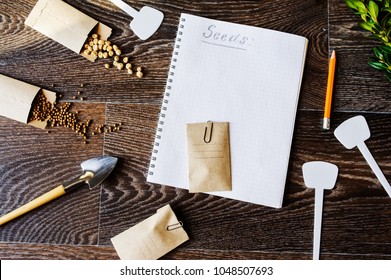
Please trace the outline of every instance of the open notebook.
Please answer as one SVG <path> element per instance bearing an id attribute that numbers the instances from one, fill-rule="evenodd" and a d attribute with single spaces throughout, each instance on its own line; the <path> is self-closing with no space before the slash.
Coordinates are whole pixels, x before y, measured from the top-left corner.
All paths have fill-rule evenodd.
<path id="1" fill-rule="evenodd" d="M 180 20 L 157 130 L 155 146 L 151 158 L 147 181 L 154 183 L 188 189 L 188 167 L 186 133 L 186 123 L 205 122 L 209 120 L 216 122 L 229 122 L 231 159 L 232 185 L 232 192 L 213 192 L 215 195 L 278 208 L 282 205 L 296 113 L 308 42 L 306 38 L 291 34 L 260 28 L 209 19 L 182 13 Z"/>

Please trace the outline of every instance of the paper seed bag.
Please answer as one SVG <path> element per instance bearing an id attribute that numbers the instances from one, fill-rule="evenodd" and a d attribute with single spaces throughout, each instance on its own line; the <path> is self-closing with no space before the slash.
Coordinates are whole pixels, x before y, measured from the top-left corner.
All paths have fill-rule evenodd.
<path id="1" fill-rule="evenodd" d="M 28 122 L 28 120 L 32 104 L 37 94 L 41 91 L 46 97 L 49 102 L 53 103 L 56 99 L 56 93 L 52 92 L 24 82 L 5 76 L 0 74 L 0 115 L 4 116 L 8 118 L 22 122 L 42 129 L 46 127 L 47 121 L 38 121 L 36 120 Z"/>
<path id="2" fill-rule="evenodd" d="M 145 220 L 110 239 L 115 249 L 121 260 L 156 260 L 189 239 L 188 235 L 184 230 L 181 223 L 177 219 L 169 204 L 157 210 L 156 214 L 155 214 Z"/>
<path id="3" fill-rule="evenodd" d="M 70 5 L 60 0 L 39 0 L 27 18 L 25 24 L 29 26 L 61 44 L 91 61 L 95 61 L 96 56 L 91 55 L 87 55 L 82 52 L 84 45 L 90 33 L 95 33 L 99 35 L 102 40 L 107 40 L 112 31 L 109 27 L 86 15 Z"/>
<path id="4" fill-rule="evenodd" d="M 225 191 L 232 191 L 231 174 L 230 149 L 229 138 L 229 124 L 226 122 L 208 122 L 204 123 L 187 124 L 187 139 L 188 151 L 189 173 L 189 192 L 202 192 Z"/>

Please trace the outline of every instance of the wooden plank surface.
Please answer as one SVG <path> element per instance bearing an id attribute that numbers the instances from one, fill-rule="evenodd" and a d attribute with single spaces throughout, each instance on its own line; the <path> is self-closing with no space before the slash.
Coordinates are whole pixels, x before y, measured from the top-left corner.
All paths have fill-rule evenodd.
<path id="1" fill-rule="evenodd" d="M 92 63 L 23 24 L 37 0 L 19 0 L 0 2 L 0 73 L 62 94 L 59 103 L 72 102 L 72 111 L 78 111 L 83 120 L 92 119 L 94 124 L 122 124 L 120 131 L 96 135 L 85 144 L 73 131 L 60 127 L 41 130 L 0 116 L 0 214 L 4 214 L 18 206 L 47 191 L 80 172 L 80 163 L 87 158 L 103 154 L 115 155 L 120 159 L 115 170 L 103 184 L 91 191 L 85 188 L 66 195 L 5 225 L 0 227 L 0 259 L 119 259 L 109 239 L 153 214 L 157 209 L 169 203 L 189 234 L 190 240 L 162 258 L 169 259 L 312 259 L 314 191 L 304 186 L 301 167 L 307 161 L 319 160 L 328 161 L 338 165 L 340 172 L 335 189 L 325 192 L 321 255 L 321 259 L 391 259 L 391 201 L 357 149 L 347 150 L 333 137 L 333 129 L 349 117 L 361 114 L 367 119 L 372 135 L 367 144 L 389 181 L 391 177 L 390 143 L 391 135 L 391 121 L 390 84 L 382 74 L 370 68 L 367 62 L 376 43 L 366 38 L 367 34 L 356 27 L 357 18 L 341 0 L 262 1 L 125 1 L 138 8 L 146 4 L 165 12 L 164 22 L 156 34 L 147 41 L 138 40 L 129 28 L 130 18 L 108 1 L 90 1 L 68 0 L 64 1 L 113 28 L 111 40 L 117 44 L 132 63 L 145 69 L 145 77 L 140 79 L 114 69 L 104 69 L 102 61 Z M 181 11 L 211 18 L 279 30 L 305 36 L 310 40 L 295 128 L 283 207 L 276 209 L 203 194 L 191 194 L 184 190 L 145 182 L 178 21 Z M 327 63 L 331 48 L 337 50 L 338 58 L 332 116 L 332 131 L 322 131 L 321 126 L 327 75 Z"/>

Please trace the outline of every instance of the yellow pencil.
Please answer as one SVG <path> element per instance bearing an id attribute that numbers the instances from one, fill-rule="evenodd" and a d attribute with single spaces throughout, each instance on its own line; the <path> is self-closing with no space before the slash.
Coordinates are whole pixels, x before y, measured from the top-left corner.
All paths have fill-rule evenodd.
<path id="1" fill-rule="evenodd" d="M 332 54 L 329 61 L 329 66 L 328 79 L 326 95 L 324 113 L 323 125 L 323 129 L 329 130 L 330 128 L 330 118 L 331 108 L 332 96 L 334 80 L 335 71 L 336 59 L 336 52 L 333 50 Z"/>

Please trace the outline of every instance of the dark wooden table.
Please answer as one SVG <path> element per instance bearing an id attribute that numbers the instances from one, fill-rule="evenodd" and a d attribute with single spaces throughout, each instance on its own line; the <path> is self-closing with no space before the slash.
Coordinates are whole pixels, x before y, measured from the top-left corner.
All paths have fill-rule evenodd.
<path id="1" fill-rule="evenodd" d="M 321 160 L 336 164 L 340 171 L 335 189 L 325 192 L 321 255 L 321 259 L 391 259 L 391 199 L 384 190 L 357 149 L 347 150 L 335 139 L 333 132 L 336 126 L 350 117 L 361 114 L 367 119 L 373 136 L 366 143 L 388 179 L 391 180 L 391 99 L 390 84 L 383 74 L 371 68 L 367 63 L 377 42 L 367 38 L 368 34 L 357 27 L 358 18 L 350 11 L 342 0 L 262 1 L 126 1 L 136 8 L 149 5 L 163 11 L 165 16 L 162 26 L 155 35 L 146 41 L 139 40 L 129 28 L 130 18 L 107 0 L 88 1 L 72 0 L 64 1 L 114 29 L 111 38 L 131 60 L 133 64 L 143 66 L 146 76 L 141 80 L 114 69 L 106 70 L 99 61 L 92 63 L 23 24 L 37 0 L 4 0 L 0 4 L 0 73 L 56 92 L 62 95 L 58 103 L 72 102 L 72 111 L 78 110 L 81 118 L 93 120 L 94 124 L 108 124 L 123 123 L 121 131 L 96 135 L 86 145 L 81 138 L 69 129 L 58 127 L 42 130 L 0 116 L 0 214 L 4 214 L 54 187 L 80 172 L 80 163 L 91 157 L 104 154 L 119 156 L 119 162 L 115 170 L 101 186 L 90 191 L 86 188 L 75 191 L 0 227 L 0 259 L 118 259 L 110 238 L 152 215 L 160 207 L 170 204 L 190 236 L 190 240 L 166 255 L 164 259 L 312 259 L 314 190 L 304 187 L 301 168 L 306 161 Z M 283 207 L 276 209 L 203 194 L 191 194 L 181 189 L 147 183 L 146 176 L 156 127 L 180 12 L 185 12 L 220 20 L 274 29 L 306 36 L 310 42 L 298 110 Z M 332 112 L 332 129 L 326 132 L 321 129 L 329 55 L 334 48 L 338 56 Z M 79 90 L 85 100 L 73 99 Z"/>

